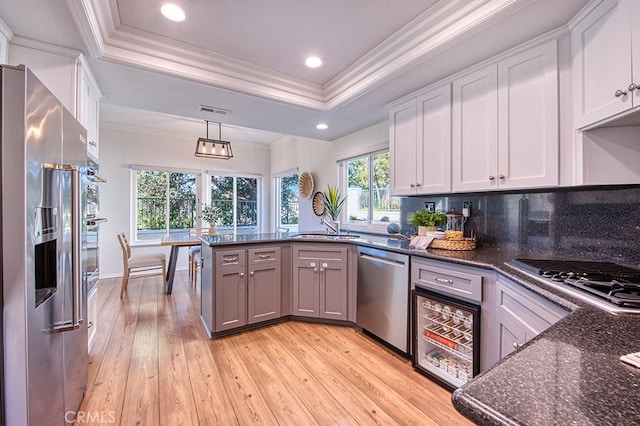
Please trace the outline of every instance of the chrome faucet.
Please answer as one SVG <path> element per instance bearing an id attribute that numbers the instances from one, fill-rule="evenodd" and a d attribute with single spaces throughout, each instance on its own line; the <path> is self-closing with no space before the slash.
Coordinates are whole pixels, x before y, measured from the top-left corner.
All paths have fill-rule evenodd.
<path id="1" fill-rule="evenodd" d="M 339 234 L 339 222 L 327 221 L 323 218 L 322 217 L 320 223 L 328 228 L 327 232 L 331 231 L 335 234 Z"/>

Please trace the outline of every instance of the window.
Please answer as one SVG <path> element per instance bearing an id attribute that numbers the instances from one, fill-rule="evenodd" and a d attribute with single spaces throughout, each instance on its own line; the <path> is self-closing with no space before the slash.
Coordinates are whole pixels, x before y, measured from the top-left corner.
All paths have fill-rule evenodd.
<path id="1" fill-rule="evenodd" d="M 196 219 L 196 181 L 197 175 L 193 173 L 187 173 L 147 170 L 135 170 L 136 183 L 135 194 L 136 203 L 135 218 L 135 240 L 148 240 L 162 238 L 171 234 L 187 233 L 189 228 L 195 227 Z"/>
<path id="2" fill-rule="evenodd" d="M 210 181 L 211 185 L 210 190 L 210 204 L 217 213 L 218 218 L 215 224 L 219 231 L 231 231 L 239 233 L 258 233 L 258 215 L 259 211 L 258 202 L 258 196 L 260 179 L 253 177 L 242 177 L 218 175 L 213 175 Z"/>
<path id="3" fill-rule="evenodd" d="M 298 174 L 295 172 L 276 177 L 275 181 L 276 185 L 276 228 L 285 228 L 291 231 L 297 230 L 299 209 Z"/>
<path id="4" fill-rule="evenodd" d="M 361 225 L 382 224 L 392 221 L 398 222 L 400 218 L 400 198 L 390 196 L 389 151 L 373 153 L 365 156 L 344 160 L 341 164 L 344 171 L 343 179 L 346 183 L 347 190 L 346 217 L 349 225 Z"/>

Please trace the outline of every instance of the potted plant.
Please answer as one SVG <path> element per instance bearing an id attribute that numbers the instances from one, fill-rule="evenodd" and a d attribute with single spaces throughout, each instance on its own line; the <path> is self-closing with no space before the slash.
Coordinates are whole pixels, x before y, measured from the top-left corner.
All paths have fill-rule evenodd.
<path id="1" fill-rule="evenodd" d="M 324 194 L 323 202 L 325 210 L 325 213 L 333 222 L 337 222 L 341 211 L 345 203 L 346 197 L 341 197 L 340 192 L 337 186 L 327 185 L 327 190 Z"/>
<path id="2" fill-rule="evenodd" d="M 424 209 L 425 210 L 420 210 L 411 215 L 408 223 L 417 227 L 418 227 L 418 235 L 423 236 L 428 232 L 437 230 L 437 226 L 445 223 L 447 218 L 445 213 L 441 211 L 431 211 Z"/>
<path id="3" fill-rule="evenodd" d="M 202 204 L 201 213 L 199 217 L 205 220 L 209 225 L 209 234 L 214 235 L 216 232 L 216 225 L 218 213 L 213 205 Z"/>

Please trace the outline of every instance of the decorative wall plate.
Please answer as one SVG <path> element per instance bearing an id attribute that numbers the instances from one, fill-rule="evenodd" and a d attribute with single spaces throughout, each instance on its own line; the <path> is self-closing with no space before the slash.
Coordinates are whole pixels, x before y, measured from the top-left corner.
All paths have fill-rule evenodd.
<path id="1" fill-rule="evenodd" d="M 324 194 L 321 192 L 316 192 L 313 196 L 312 205 L 314 214 L 317 216 L 321 216 L 323 215 L 325 211 L 324 202 Z"/>
<path id="2" fill-rule="evenodd" d="M 310 173 L 304 171 L 299 177 L 298 185 L 299 193 L 302 198 L 307 199 L 311 197 L 313 193 L 314 185 L 313 179 Z"/>

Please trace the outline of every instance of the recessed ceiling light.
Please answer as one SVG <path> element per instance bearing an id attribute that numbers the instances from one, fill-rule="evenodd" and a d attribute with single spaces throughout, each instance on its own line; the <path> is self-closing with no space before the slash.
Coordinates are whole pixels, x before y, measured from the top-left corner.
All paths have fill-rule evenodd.
<path id="1" fill-rule="evenodd" d="M 161 12 L 167 19 L 178 22 L 184 21 L 186 16 L 183 10 L 179 6 L 169 3 L 165 3 L 161 8 Z"/>
<path id="2" fill-rule="evenodd" d="M 319 57 L 313 56 L 309 56 L 305 61 L 305 65 L 310 68 L 316 68 L 321 66 L 322 65 L 322 61 Z"/>
<path id="3" fill-rule="evenodd" d="M 325 123 L 320 123 L 316 125 L 316 129 L 320 130 L 324 130 L 328 129 L 328 125 Z"/>

